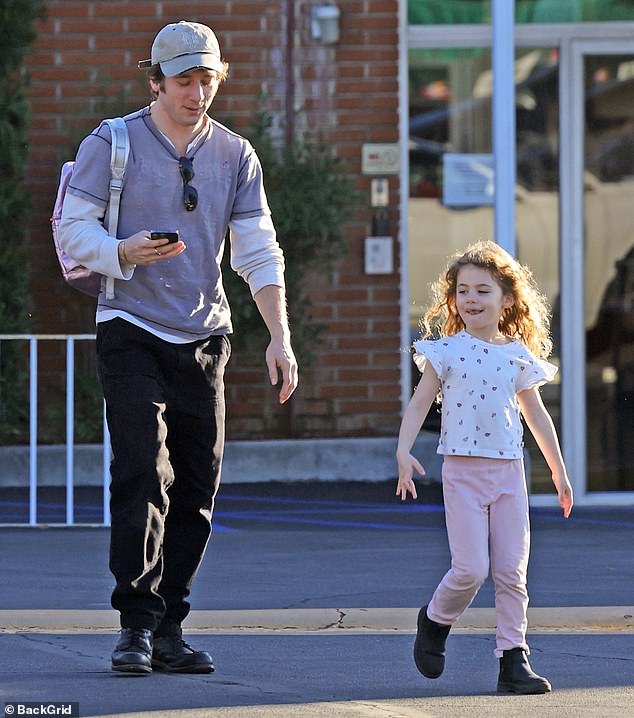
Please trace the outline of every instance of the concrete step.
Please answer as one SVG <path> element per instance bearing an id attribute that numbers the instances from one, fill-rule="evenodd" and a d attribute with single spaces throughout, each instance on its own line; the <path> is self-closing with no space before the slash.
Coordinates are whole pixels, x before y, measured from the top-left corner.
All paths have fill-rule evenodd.
<path id="1" fill-rule="evenodd" d="M 372 437 L 365 438 L 290 439 L 263 441 L 227 441 L 223 466 L 223 483 L 242 483 L 276 481 L 299 481 L 303 480 L 334 481 L 340 480 L 381 481 L 397 478 L 397 468 L 395 454 L 397 437 Z M 99 444 L 75 445 L 73 453 L 74 486 L 99 486 L 103 484 L 103 446 Z M 37 450 L 37 486 L 64 486 L 66 482 L 67 462 L 65 445 L 41 446 Z M 0 486 L 7 487 L 27 486 L 29 482 L 29 447 L 23 446 L 0 447 Z M 427 470 L 426 480 L 440 481 L 441 457 L 436 454 L 437 434 L 422 431 L 414 447 L 414 452 Z"/>

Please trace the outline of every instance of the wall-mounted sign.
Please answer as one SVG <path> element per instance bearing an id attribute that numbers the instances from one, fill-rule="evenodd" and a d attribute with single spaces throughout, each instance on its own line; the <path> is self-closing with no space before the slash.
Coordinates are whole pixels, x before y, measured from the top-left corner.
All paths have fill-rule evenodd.
<path id="1" fill-rule="evenodd" d="M 394 268 L 393 261 L 393 240 L 391 236 L 372 236 L 365 238 L 364 249 L 364 269 L 366 274 L 391 274 Z"/>
<path id="2" fill-rule="evenodd" d="M 469 154 L 447 153 L 443 155 L 443 203 L 447 206 L 470 206 L 491 205 L 494 201 L 494 171 L 493 154 Z"/>
<path id="3" fill-rule="evenodd" d="M 395 175 L 399 173 L 400 166 L 399 147 L 399 143 L 385 143 L 371 144 L 367 143 L 362 145 L 362 173 L 365 175 Z"/>

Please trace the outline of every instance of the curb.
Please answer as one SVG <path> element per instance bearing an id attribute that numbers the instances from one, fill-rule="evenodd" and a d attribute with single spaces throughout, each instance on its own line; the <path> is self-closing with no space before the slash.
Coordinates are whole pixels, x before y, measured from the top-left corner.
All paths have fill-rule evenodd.
<path id="1" fill-rule="evenodd" d="M 320 609 L 291 609 L 192 611 L 184 623 L 184 629 L 189 632 L 221 634 L 234 633 L 331 633 L 343 631 L 347 633 L 415 633 L 418 608 L 324 608 Z M 603 607 L 566 607 L 532 608 L 528 610 L 529 633 L 618 633 L 634 634 L 634 606 L 607 606 Z M 119 630 L 118 614 L 112 610 L 99 610 L 46 609 L 42 610 L 0 610 L 0 633 L 110 633 Z M 470 608 L 459 620 L 453 629 L 454 633 L 495 633 L 495 610 L 491 608 Z"/>

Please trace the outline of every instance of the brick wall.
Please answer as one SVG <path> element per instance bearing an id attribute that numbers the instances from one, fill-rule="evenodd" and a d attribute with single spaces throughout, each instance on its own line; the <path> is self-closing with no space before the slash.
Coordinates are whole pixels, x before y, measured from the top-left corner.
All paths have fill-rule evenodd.
<path id="1" fill-rule="evenodd" d="M 50 243 L 49 218 L 60 163 L 71 155 L 79 140 L 103 117 L 129 111 L 149 101 L 144 75 L 136 67 L 137 60 L 147 58 L 153 37 L 164 24 L 182 19 L 202 21 L 216 30 L 224 57 L 230 61 L 230 77 L 214 103 L 213 115 L 239 132 L 251 126 L 258 96 L 265 92 L 280 137 L 284 136 L 289 105 L 297 111 L 292 120 L 296 136 L 309 129 L 332 148 L 369 203 L 369 180 L 361 175 L 361 144 L 368 142 L 393 142 L 398 140 L 398 83 L 397 0 L 339 0 L 341 39 L 337 45 L 322 46 L 310 38 L 308 0 L 235 0 L 187 2 L 129 0 L 51 0 L 28 64 L 31 80 L 32 129 L 27 177 L 33 204 L 28 238 L 33 260 L 34 332 L 92 331 L 94 302 L 62 286 Z M 386 435 L 396 432 L 399 418 L 399 274 L 368 276 L 363 273 L 363 240 L 370 230 L 370 211 L 362 208 L 344 228 L 349 252 L 328 278 L 316 278 L 310 285 L 315 317 L 328 325 L 313 368 L 301 372 L 301 384 L 290 406 L 280 409 L 266 379 L 263 358 L 234 354 L 227 377 L 228 433 L 232 439 L 280 436 Z M 398 181 L 390 179 L 392 234 L 398 226 Z M 287 74 L 289 27 L 292 31 L 292 83 Z M 289 26 L 287 10 L 294 5 L 294 17 Z"/>

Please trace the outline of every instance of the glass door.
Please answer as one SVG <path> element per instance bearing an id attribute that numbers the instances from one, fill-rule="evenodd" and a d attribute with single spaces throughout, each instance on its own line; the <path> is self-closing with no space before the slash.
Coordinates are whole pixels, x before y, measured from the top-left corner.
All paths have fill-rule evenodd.
<path id="1" fill-rule="evenodd" d="M 561 103 L 561 249 L 561 321 L 562 363 L 565 369 L 562 388 L 564 453 L 578 504 L 631 504 L 634 500 L 634 455 L 631 437 L 634 412 L 634 305 L 632 263 L 634 235 L 634 45 L 629 35 L 607 40 L 572 38 L 562 50 Z"/>
<path id="2" fill-rule="evenodd" d="M 581 124 L 583 164 L 583 320 L 585 336 L 585 365 L 587 492 L 634 492 L 634 443 L 632 439 L 634 418 L 634 47 L 627 53 L 611 47 L 608 55 L 590 46 L 581 46 L 579 62 L 583 78 L 583 115 Z"/>

